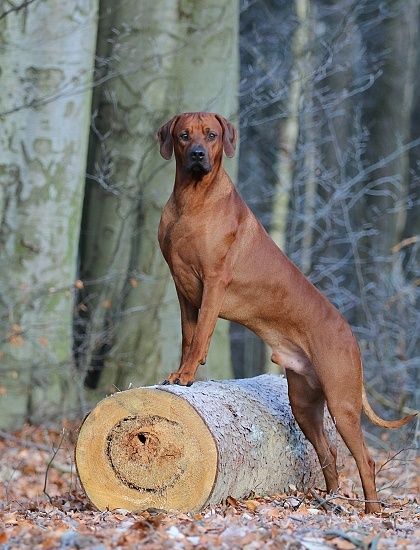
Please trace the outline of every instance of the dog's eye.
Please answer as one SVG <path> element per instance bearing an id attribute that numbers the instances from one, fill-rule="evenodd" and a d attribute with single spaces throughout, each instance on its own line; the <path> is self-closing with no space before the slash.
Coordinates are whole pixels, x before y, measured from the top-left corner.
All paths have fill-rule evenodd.
<path id="1" fill-rule="evenodd" d="M 182 132 L 179 137 L 180 137 L 180 139 L 184 141 L 188 141 L 189 137 L 189 136 L 187 132 Z"/>
<path id="2" fill-rule="evenodd" d="M 207 135 L 207 137 L 210 141 L 214 140 L 217 136 L 217 134 L 213 132 L 210 131 Z"/>

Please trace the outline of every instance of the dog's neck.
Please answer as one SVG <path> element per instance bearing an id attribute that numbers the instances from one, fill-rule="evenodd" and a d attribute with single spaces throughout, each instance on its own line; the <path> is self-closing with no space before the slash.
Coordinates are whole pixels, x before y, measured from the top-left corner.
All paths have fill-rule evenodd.
<path id="1" fill-rule="evenodd" d="M 196 177 L 192 174 L 185 171 L 177 162 L 173 195 L 177 209 L 181 211 L 190 210 L 221 199 L 225 196 L 229 196 L 232 191 L 233 185 L 227 173 L 221 163 L 207 174 L 200 177 Z"/>

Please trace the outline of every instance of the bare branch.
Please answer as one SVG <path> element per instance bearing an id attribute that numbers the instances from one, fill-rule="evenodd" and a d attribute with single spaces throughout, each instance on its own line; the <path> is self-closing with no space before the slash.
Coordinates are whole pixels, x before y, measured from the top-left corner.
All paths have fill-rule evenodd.
<path id="1" fill-rule="evenodd" d="M 16 13 L 27 8 L 27 7 L 33 3 L 38 0 L 25 0 L 25 1 L 21 3 L 16 5 L 14 4 L 10 1 L 8 2 L 11 7 L 7 10 L 0 14 L 0 20 L 1 20 L 6 17 L 11 13 Z"/>

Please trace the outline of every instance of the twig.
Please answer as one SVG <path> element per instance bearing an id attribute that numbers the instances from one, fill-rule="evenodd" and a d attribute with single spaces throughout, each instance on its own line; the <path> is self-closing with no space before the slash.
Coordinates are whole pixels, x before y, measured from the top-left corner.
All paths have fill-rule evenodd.
<path id="1" fill-rule="evenodd" d="M 62 464 L 64 463 L 58 463 L 56 462 L 52 464 L 51 463 L 50 467 L 63 474 L 71 474 L 72 472 L 72 465 Z"/>
<path id="2" fill-rule="evenodd" d="M 406 238 L 401 241 L 395 245 L 391 248 L 392 253 L 396 253 L 400 251 L 403 248 L 412 244 L 419 242 L 420 238 L 420 236 L 418 235 L 414 235 L 414 236 Z"/>
<path id="3" fill-rule="evenodd" d="M 394 481 L 388 483 L 381 486 L 377 488 L 377 492 L 379 493 L 388 490 L 393 489 L 393 490 L 397 489 L 401 489 L 408 488 L 408 483 L 407 481 L 403 482 L 398 481 L 394 480 Z"/>
<path id="4" fill-rule="evenodd" d="M 50 495 L 47 492 L 48 474 L 52 464 L 56 456 L 62 445 L 64 438 L 65 434 L 65 430 L 63 428 L 62 433 L 58 447 L 54 450 L 53 454 L 47 466 L 45 474 L 44 479 L 43 493 L 46 495 L 49 500 L 49 501 L 52 505 L 52 500 Z"/>
<path id="5" fill-rule="evenodd" d="M 341 506 L 334 503 L 330 504 L 329 500 L 326 498 L 322 497 L 316 493 L 313 489 L 309 489 L 308 494 L 309 495 L 318 503 L 319 507 L 323 508 L 326 511 L 332 511 L 335 513 L 342 513 L 346 511 L 341 507 Z"/>
<path id="6" fill-rule="evenodd" d="M 401 449 L 395 453 L 382 463 L 376 472 L 376 475 L 390 462 L 395 459 L 398 455 L 407 450 L 411 450 L 409 449 Z"/>
<path id="7" fill-rule="evenodd" d="M 384 506 L 388 505 L 385 501 L 379 500 L 368 500 L 355 497 L 346 497 L 346 496 L 335 493 L 336 494 L 330 494 L 332 495 L 326 497 L 326 501 L 328 502 L 335 499 L 339 499 L 348 501 L 352 502 L 367 503 L 378 503 Z"/>
<path id="8" fill-rule="evenodd" d="M 369 500 L 353 497 L 347 497 L 343 495 L 336 494 L 332 494 L 332 495 L 326 497 L 326 501 L 337 499 L 345 500 L 350 502 L 369 503 L 378 503 L 382 505 L 383 506 L 389 506 L 389 503 L 388 503 L 383 500 Z M 398 506 L 405 506 L 409 503 L 400 504 L 399 502 Z"/>

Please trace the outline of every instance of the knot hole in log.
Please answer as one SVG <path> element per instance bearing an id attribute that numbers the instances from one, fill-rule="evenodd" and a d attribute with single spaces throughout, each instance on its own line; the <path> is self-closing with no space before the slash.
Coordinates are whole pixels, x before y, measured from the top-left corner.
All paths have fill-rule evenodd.
<path id="1" fill-rule="evenodd" d="M 186 435 L 182 426 L 178 423 L 160 416 L 151 416 L 143 417 L 139 415 L 124 418 L 114 425 L 108 434 L 106 454 L 113 470 L 120 481 L 131 488 L 143 491 L 161 493 L 175 484 L 184 473 L 186 466 L 186 459 L 183 441 L 186 441 Z"/>

